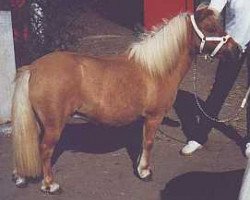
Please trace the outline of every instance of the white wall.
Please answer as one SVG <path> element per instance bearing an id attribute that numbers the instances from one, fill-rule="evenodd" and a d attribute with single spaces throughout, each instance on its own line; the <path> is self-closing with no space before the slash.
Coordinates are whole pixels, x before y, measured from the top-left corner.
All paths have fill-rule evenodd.
<path id="1" fill-rule="evenodd" d="M 15 76 L 16 70 L 15 63 L 14 48 L 13 35 L 12 28 L 11 15 L 10 11 L 0 11 L 0 124 L 7 123 L 5 122 L 10 121 L 11 117 L 11 101 L 14 87 L 14 83 L 13 81 Z"/>

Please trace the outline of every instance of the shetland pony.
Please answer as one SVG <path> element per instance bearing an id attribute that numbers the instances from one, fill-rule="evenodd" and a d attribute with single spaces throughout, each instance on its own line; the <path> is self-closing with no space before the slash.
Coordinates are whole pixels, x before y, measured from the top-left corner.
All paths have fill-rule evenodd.
<path id="1" fill-rule="evenodd" d="M 54 180 L 52 173 L 51 158 L 62 131 L 68 118 L 76 112 L 84 114 L 90 119 L 101 123 L 115 126 L 129 124 L 141 116 L 144 120 L 142 149 L 137 168 L 138 177 L 144 180 L 151 176 L 150 157 L 156 131 L 165 115 L 171 108 L 175 100 L 178 87 L 183 78 L 191 66 L 192 60 L 198 52 L 200 40 L 192 25 L 189 13 L 182 13 L 167 22 L 163 23 L 161 27 L 146 36 L 139 42 L 133 43 L 126 53 L 118 56 L 98 57 L 86 56 L 69 52 L 56 52 L 43 56 L 28 66 L 22 67 L 18 72 L 16 79 L 16 85 L 13 100 L 12 118 L 13 128 L 14 175 L 17 186 L 23 186 L 26 177 L 38 177 L 42 172 L 43 178 L 41 190 L 50 193 L 58 192 L 59 186 Z M 205 35 L 220 36 L 226 35 L 220 25 L 218 14 L 206 7 L 198 10 L 194 13 L 194 18 L 199 28 Z M 219 51 L 220 55 L 230 53 L 238 45 L 230 38 Z M 203 51 L 209 52 L 216 47 L 216 42 L 208 41 Z"/>

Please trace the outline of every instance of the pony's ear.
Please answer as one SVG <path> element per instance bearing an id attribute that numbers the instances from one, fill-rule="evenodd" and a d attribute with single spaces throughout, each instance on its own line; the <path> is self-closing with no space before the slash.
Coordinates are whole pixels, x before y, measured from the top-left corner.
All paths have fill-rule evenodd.
<path id="1" fill-rule="evenodd" d="M 198 22 L 202 22 L 202 21 L 210 16 L 215 16 L 213 17 L 219 18 L 219 13 L 214 10 L 209 8 L 210 7 L 204 6 L 206 7 L 200 7 L 194 14 L 195 18 L 197 21 Z"/>
<path id="2" fill-rule="evenodd" d="M 214 15 L 217 18 L 221 17 L 220 16 L 219 12 L 216 10 L 210 7 L 209 8 L 209 4 L 208 2 L 204 2 L 200 4 L 199 4 L 196 9 L 196 12 L 194 13 L 201 13 L 199 17 L 199 14 L 197 14 L 197 16 L 202 22 L 202 20 L 210 15 Z"/>
<path id="3" fill-rule="evenodd" d="M 208 2 L 205 2 L 201 3 L 197 6 L 196 11 L 206 8 L 208 8 L 209 4 Z"/>

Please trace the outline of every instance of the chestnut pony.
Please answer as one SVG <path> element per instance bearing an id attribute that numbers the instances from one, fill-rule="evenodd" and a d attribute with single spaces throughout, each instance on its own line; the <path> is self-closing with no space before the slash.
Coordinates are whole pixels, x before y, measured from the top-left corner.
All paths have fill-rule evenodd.
<path id="1" fill-rule="evenodd" d="M 129 124 L 141 116 L 144 120 L 142 152 L 139 159 L 137 170 L 138 176 L 142 179 L 147 179 L 151 176 L 150 163 L 150 156 L 156 131 L 165 115 L 171 108 L 175 100 L 178 87 L 184 76 L 191 66 L 192 60 L 197 53 L 201 41 L 191 22 L 191 13 L 182 13 L 165 23 L 154 32 L 150 33 L 139 42 L 133 43 L 129 49 L 123 55 L 106 57 L 92 57 L 69 52 L 56 52 L 43 56 L 28 66 L 22 67 L 18 72 L 16 80 L 16 86 L 13 100 L 12 119 L 13 124 L 14 174 L 17 187 L 25 183 L 25 177 L 35 177 L 43 174 L 42 190 L 51 193 L 56 192 L 60 186 L 55 182 L 52 173 L 51 158 L 62 131 L 68 118 L 78 111 L 91 119 L 101 123 L 115 126 Z M 206 7 L 198 10 L 194 13 L 194 18 L 198 27 L 204 35 L 217 36 L 226 35 L 219 23 L 219 17 L 216 12 Z M 219 52 L 221 55 L 232 52 L 236 44 L 233 40 L 229 39 Z M 210 52 L 215 48 L 218 42 L 207 41 L 203 52 Z"/>

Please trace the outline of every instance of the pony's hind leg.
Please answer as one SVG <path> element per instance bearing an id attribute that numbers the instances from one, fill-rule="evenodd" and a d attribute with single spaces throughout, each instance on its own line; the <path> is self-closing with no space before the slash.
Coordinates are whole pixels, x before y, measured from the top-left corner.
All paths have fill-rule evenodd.
<path id="1" fill-rule="evenodd" d="M 54 180 L 53 174 L 52 171 L 52 165 L 51 160 L 54 150 L 55 147 L 60 138 L 61 133 L 63 126 L 63 124 L 56 122 L 58 123 L 53 123 L 50 121 L 49 123 L 45 123 L 44 126 L 44 135 L 41 142 L 40 146 L 40 150 L 42 162 L 42 168 L 43 174 L 44 180 L 43 178 L 42 184 L 41 191 L 46 193 L 53 194 L 59 191 L 60 191 L 59 183 L 58 185 Z"/>
<path id="2" fill-rule="evenodd" d="M 158 117 L 150 118 L 146 118 L 143 128 L 143 144 L 142 152 L 139 158 L 138 163 L 137 171 L 139 178 L 143 180 L 148 181 L 152 179 L 152 172 L 150 166 L 150 161 L 151 153 L 153 146 L 155 136 L 157 129 L 161 122 L 163 118 L 163 116 L 156 116 Z"/>

